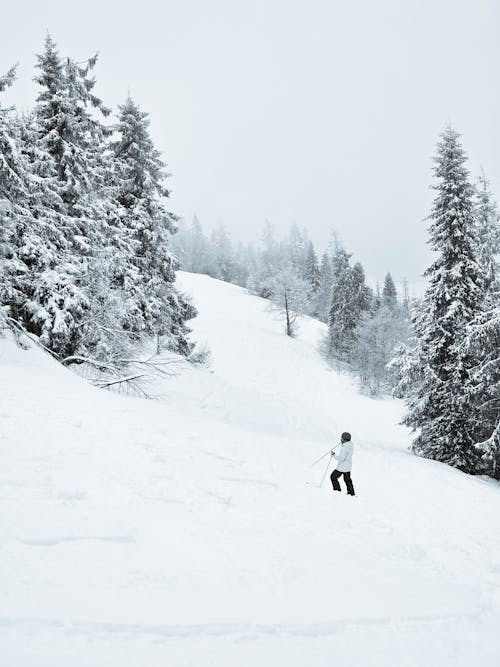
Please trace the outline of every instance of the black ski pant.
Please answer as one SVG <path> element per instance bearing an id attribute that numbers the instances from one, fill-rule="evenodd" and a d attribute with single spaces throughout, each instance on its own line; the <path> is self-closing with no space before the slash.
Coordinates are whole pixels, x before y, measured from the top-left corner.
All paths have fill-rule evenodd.
<path id="1" fill-rule="evenodd" d="M 332 473 L 330 477 L 334 491 L 341 491 L 341 487 L 339 482 L 339 478 L 343 475 L 347 490 L 348 495 L 355 495 L 355 494 L 350 472 L 342 472 L 336 469 Z"/>

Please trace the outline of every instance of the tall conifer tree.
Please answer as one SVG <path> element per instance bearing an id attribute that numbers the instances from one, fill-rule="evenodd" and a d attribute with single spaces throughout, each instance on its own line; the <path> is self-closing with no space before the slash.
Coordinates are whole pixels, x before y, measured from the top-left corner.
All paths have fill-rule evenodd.
<path id="1" fill-rule="evenodd" d="M 475 472 L 478 458 L 474 446 L 474 424 L 477 418 L 471 398 L 471 358 L 463 352 L 462 346 L 467 326 L 480 309 L 484 288 L 483 277 L 477 261 L 478 242 L 473 215 L 473 189 L 469 181 L 465 154 L 456 131 L 449 126 L 442 134 L 437 147 L 435 174 L 439 181 L 434 188 L 437 193 L 430 217 L 430 244 L 438 257 L 426 272 L 429 282 L 415 326 L 420 346 L 424 380 L 409 400 L 409 411 L 405 419 L 406 424 L 419 431 L 412 448 L 418 454 L 444 462 L 468 472 Z"/>
<path id="2" fill-rule="evenodd" d="M 120 136 L 112 145 L 121 184 L 117 198 L 121 208 L 120 222 L 134 243 L 134 253 L 130 260 L 137 273 L 138 281 L 132 286 L 131 297 L 140 313 L 144 330 L 165 338 L 169 347 L 185 354 L 189 353 L 191 347 L 186 338 L 188 331 L 185 321 L 195 315 L 194 307 L 179 293 L 174 284 L 177 262 L 169 249 L 169 235 L 176 231 L 176 216 L 166 209 L 165 200 L 170 195 L 164 183 L 166 177 L 165 166 L 150 137 L 148 114 L 140 110 L 139 106 L 129 97 L 119 108 L 119 122 L 116 128 Z M 132 326 L 137 326 L 137 318 Z"/>

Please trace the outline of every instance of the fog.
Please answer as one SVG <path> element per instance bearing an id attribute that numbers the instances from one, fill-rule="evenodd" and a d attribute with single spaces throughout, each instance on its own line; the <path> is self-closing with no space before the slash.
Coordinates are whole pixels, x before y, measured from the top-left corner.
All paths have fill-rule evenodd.
<path id="1" fill-rule="evenodd" d="M 327 245 L 333 229 L 365 267 L 370 280 L 381 279 L 389 269 L 398 282 L 404 275 L 415 286 L 431 258 L 426 243 L 426 222 L 432 198 L 432 158 L 440 130 L 450 121 L 461 132 L 474 180 L 483 166 L 496 197 L 500 196 L 499 3 L 492 0 L 415 0 L 345 1 L 213 0 L 74 2 L 2 2 L 1 72 L 19 61 L 19 79 L 1 100 L 26 109 L 33 104 L 37 86 L 32 82 L 36 53 L 42 51 L 45 34 L 50 31 L 62 54 L 84 60 L 98 50 L 97 93 L 113 108 L 130 93 L 151 117 L 153 134 L 171 173 L 171 209 L 188 220 L 196 213 L 207 230 L 223 222 L 236 240 L 257 240 L 266 219 L 275 225 L 277 234 L 285 233 L 292 222 L 306 228 L 320 251 Z"/>

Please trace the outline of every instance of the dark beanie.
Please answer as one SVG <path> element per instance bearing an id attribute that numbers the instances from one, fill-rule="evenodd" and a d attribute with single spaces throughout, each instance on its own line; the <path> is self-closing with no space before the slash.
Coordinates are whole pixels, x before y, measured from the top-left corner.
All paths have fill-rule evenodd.
<path id="1" fill-rule="evenodd" d="M 351 434 L 347 432 L 343 432 L 345 433 L 342 433 L 341 438 L 342 442 L 346 442 L 351 440 Z"/>

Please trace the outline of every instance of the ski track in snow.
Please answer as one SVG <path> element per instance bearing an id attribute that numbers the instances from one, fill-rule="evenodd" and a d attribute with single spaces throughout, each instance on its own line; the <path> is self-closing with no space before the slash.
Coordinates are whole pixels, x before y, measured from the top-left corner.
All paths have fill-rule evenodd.
<path id="1" fill-rule="evenodd" d="M 177 376 L 160 381 L 155 389 L 162 400 L 144 401 L 96 390 L 37 350 L 22 352 L 9 339 L 0 340 L 0 574 L 0 662 L 11 667 L 205 665 L 229 667 L 255 664 L 322 667 L 338 661 L 345 667 L 496 665 L 500 664 L 500 535 L 496 527 L 500 509 L 500 487 L 491 480 L 470 477 L 435 462 L 418 459 L 408 451 L 409 433 L 398 424 L 404 407 L 396 400 L 361 397 L 352 379 L 328 369 L 316 350 L 325 326 L 302 317 L 298 339 L 285 338 L 282 325 L 265 302 L 236 287 L 201 276 L 180 273 L 180 285 L 192 294 L 201 314 L 193 322 L 194 336 L 212 349 L 209 368 L 183 367 Z M 318 488 L 326 462 L 309 465 L 337 441 L 342 430 L 353 432 L 355 498 L 331 492 L 328 479 Z"/>

